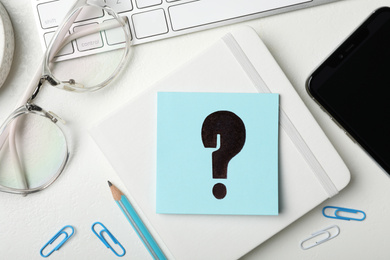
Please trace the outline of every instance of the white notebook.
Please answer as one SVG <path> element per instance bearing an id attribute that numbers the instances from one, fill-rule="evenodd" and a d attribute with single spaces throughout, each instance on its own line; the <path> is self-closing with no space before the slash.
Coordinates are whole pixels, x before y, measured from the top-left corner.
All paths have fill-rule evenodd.
<path id="1" fill-rule="evenodd" d="M 257 246 L 327 199 L 335 195 L 348 184 L 350 177 L 349 171 L 342 160 L 292 86 L 268 50 L 253 29 L 244 27 L 239 30 L 228 34 L 191 61 L 178 69 L 137 97 L 133 99 L 91 129 L 91 134 L 126 186 L 131 197 L 136 202 L 153 231 L 169 250 L 169 254 L 176 259 L 237 259 Z M 156 214 L 156 141 L 157 91 L 252 93 L 259 92 L 280 93 L 279 166 L 279 216 L 176 215 Z"/>

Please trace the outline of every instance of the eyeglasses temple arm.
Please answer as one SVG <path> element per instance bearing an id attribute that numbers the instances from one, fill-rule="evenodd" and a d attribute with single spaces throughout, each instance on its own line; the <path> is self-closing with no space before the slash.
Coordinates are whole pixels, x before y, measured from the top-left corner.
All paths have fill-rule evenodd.
<path id="1" fill-rule="evenodd" d="M 69 29 L 78 16 L 82 10 L 81 6 L 85 5 L 85 0 L 79 1 L 81 0 L 77 1 L 76 1 L 70 10 L 65 17 L 64 24 L 62 27 L 61 25 L 57 28 L 62 28 L 61 30 L 57 30 L 53 36 L 47 48 L 44 56 L 45 58 L 44 60 L 48 59 L 48 63 L 52 60 L 55 55 L 61 48 L 61 46 L 66 35 L 69 31 Z"/>

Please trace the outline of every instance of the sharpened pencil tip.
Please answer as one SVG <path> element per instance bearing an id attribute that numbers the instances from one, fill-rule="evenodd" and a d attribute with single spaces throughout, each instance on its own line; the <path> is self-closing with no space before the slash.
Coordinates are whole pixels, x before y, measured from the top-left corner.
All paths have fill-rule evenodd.
<path id="1" fill-rule="evenodd" d="M 108 182 L 109 188 L 110 186 L 111 188 L 112 184 L 109 180 Z"/>

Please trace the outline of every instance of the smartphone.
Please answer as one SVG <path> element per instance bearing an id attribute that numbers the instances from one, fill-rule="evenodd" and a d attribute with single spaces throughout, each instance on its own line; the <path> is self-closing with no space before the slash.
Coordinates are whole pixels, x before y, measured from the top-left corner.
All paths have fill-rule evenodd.
<path id="1" fill-rule="evenodd" d="M 379 164 L 386 172 L 390 175 L 390 7 L 384 7 L 377 10 L 354 31 L 311 75 L 307 81 L 306 87 L 309 94 L 333 120 Z"/>

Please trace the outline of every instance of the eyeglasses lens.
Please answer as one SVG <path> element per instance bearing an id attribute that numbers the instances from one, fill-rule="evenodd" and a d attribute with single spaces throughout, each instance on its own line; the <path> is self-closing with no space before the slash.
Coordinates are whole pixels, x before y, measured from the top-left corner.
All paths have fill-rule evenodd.
<path id="1" fill-rule="evenodd" d="M 67 157 L 67 147 L 64 135 L 58 126 L 48 118 L 35 114 L 29 113 L 18 117 L 12 121 L 17 124 L 15 136 L 15 146 L 17 151 L 18 157 L 14 157 L 10 148 L 10 143 L 7 141 L 0 151 L 0 185 L 10 188 L 19 189 L 35 189 L 46 185 L 58 176 L 64 161 Z M 10 127 L 12 123 L 7 126 Z"/>

